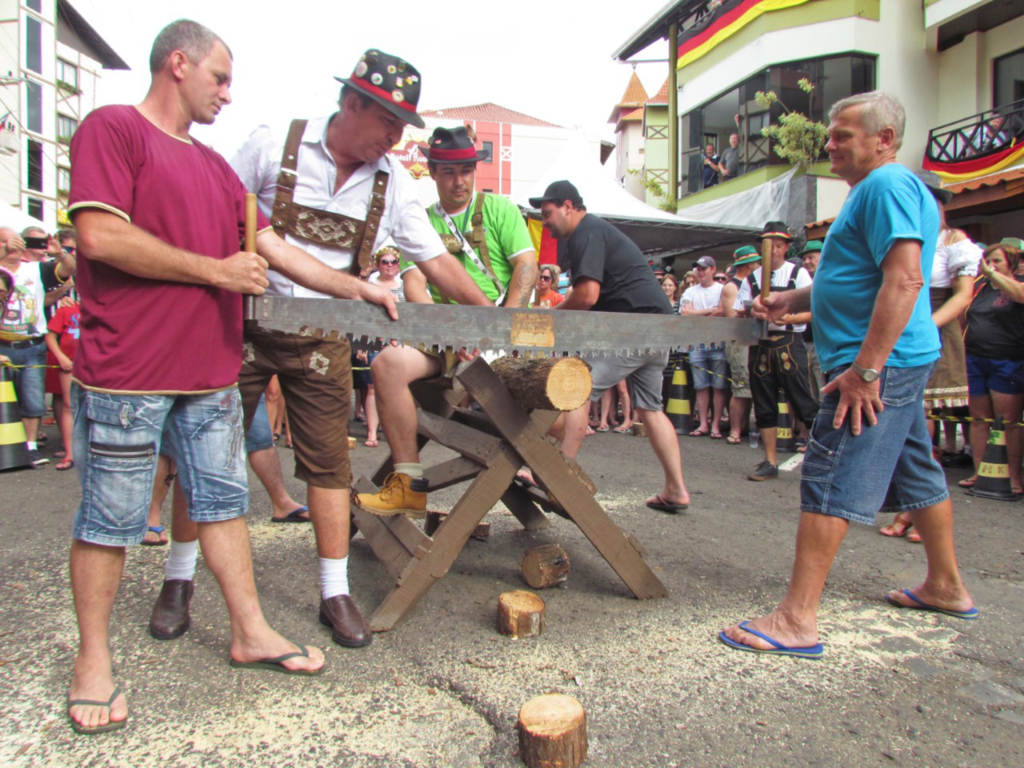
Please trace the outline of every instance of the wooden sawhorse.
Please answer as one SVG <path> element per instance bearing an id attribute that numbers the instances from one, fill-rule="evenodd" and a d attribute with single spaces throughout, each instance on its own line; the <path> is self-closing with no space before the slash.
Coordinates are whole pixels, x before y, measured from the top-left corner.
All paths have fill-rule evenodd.
<path id="1" fill-rule="evenodd" d="M 412 609 L 434 583 L 447 573 L 476 527 L 500 499 L 528 531 L 549 527 L 550 523 L 537 507 L 537 503 L 574 521 L 638 599 L 665 597 L 669 593 L 642 558 L 643 548 L 634 536 L 623 534 L 593 497 L 593 485 L 579 467 L 565 458 L 546 435 L 559 412 L 535 410 L 527 414 L 484 360 L 479 358 L 455 377 L 465 390 L 445 390 L 433 385 L 417 385 L 419 448 L 432 440 L 457 452 L 459 456 L 424 470 L 431 492 L 468 480 L 473 481 L 431 537 L 403 515 L 379 518 L 352 504 L 353 521 L 396 583 L 368 620 L 372 631 L 389 631 Z M 559 502 L 553 506 L 543 494 L 527 492 L 511 481 L 524 463 Z M 370 479 L 360 478 L 353 490 L 372 494 L 394 468 L 390 454 Z M 455 407 L 467 391 L 480 404 L 484 414 Z"/>

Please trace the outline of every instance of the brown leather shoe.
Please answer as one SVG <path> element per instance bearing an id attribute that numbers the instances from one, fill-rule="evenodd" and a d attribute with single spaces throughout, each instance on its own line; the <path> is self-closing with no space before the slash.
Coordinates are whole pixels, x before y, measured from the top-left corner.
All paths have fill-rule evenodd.
<path id="1" fill-rule="evenodd" d="M 332 628 L 332 639 L 338 644 L 349 647 L 361 647 L 369 645 L 372 641 L 373 637 L 368 625 L 349 595 L 341 595 L 326 599 L 321 599 L 319 618 L 321 624 Z"/>
<path id="2" fill-rule="evenodd" d="M 149 626 L 151 636 L 159 640 L 172 640 L 184 634 L 190 627 L 189 605 L 194 589 L 194 582 L 190 580 L 165 580 L 158 598 L 154 606 Z"/>

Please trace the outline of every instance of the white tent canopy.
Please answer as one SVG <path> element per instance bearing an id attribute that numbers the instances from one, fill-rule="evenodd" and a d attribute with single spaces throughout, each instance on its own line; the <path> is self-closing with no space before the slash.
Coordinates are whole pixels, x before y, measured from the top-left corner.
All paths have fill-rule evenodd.
<path id="1" fill-rule="evenodd" d="M 43 222 L 0 200 L 0 227 L 9 227 L 19 232 L 31 226 L 37 227 L 41 227 L 45 230 L 52 233 Z"/>
<path id="2" fill-rule="evenodd" d="M 582 133 L 578 130 L 569 138 L 563 150 L 543 175 L 540 183 L 515 203 L 530 211 L 529 197 L 541 197 L 547 185 L 553 181 L 567 179 L 577 187 L 589 212 L 607 220 L 619 228 L 649 256 L 667 257 L 723 245 L 746 243 L 757 230 L 714 223 L 689 220 L 646 204 L 634 197 L 619 184 L 600 163 Z"/>

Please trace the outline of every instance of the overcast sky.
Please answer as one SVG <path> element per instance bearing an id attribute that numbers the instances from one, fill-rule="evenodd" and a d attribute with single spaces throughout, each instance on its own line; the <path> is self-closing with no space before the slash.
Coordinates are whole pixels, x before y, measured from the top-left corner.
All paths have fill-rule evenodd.
<path id="1" fill-rule="evenodd" d="M 615 5 L 576 0 L 553 4 L 476 2 L 451 5 L 397 0 L 386 1 L 268 0 L 72 0 L 75 7 L 130 66 L 132 72 L 104 72 L 99 91 L 100 103 L 139 103 L 148 85 L 148 54 L 155 35 L 169 22 L 185 16 L 208 26 L 225 39 L 234 53 L 233 103 L 224 110 L 213 127 L 198 126 L 193 134 L 229 157 L 257 126 L 265 123 L 283 131 L 291 118 L 329 114 L 340 88 L 332 76 L 349 76 L 363 50 L 375 46 L 406 59 L 419 69 L 424 82 L 419 109 L 436 109 L 492 102 L 551 122 L 613 139 L 613 126 L 605 122 L 627 86 L 631 66 L 612 61 L 611 54 L 665 5 L 666 0 L 641 0 Z M 636 71 L 651 95 L 667 77 L 667 63 L 641 64 Z M 637 58 L 667 58 L 667 42 L 660 42 Z"/>

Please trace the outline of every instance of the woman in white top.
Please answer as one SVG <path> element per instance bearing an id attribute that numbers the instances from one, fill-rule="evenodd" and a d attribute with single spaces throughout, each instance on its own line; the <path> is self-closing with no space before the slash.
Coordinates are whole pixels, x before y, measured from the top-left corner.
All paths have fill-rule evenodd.
<path id="1" fill-rule="evenodd" d="M 400 274 L 401 252 L 393 246 L 384 246 L 375 253 L 376 271 L 369 276 L 368 282 L 390 290 L 398 302 L 405 302 L 404 287 Z M 364 351 L 358 351 L 355 356 L 358 366 L 365 370 L 355 372 L 354 385 L 357 389 L 364 385 L 366 390 L 364 404 L 367 426 L 367 438 L 364 444 L 368 447 L 378 447 L 379 417 L 375 400 L 375 390 L 368 368 L 378 353 L 368 354 Z"/>
<path id="2" fill-rule="evenodd" d="M 924 392 L 924 405 L 926 412 L 934 409 L 960 407 L 968 405 L 968 388 L 965 350 L 959 318 L 971 302 L 973 287 L 983 252 L 963 231 L 949 227 L 946 221 L 944 206 L 952 197 L 952 193 L 942 188 L 937 174 L 923 171 L 917 174 L 937 199 L 940 221 L 940 229 L 929 286 L 933 319 L 940 331 L 941 356 Z M 920 536 L 915 532 L 909 532 L 911 527 L 910 514 L 900 512 L 891 523 L 880 530 L 881 535 L 898 537 L 907 536 L 909 541 L 920 542 Z M 946 434 L 945 453 L 955 453 L 955 423 L 950 423 L 954 430 Z M 929 429 L 934 435 L 936 421 L 928 420 Z"/>

